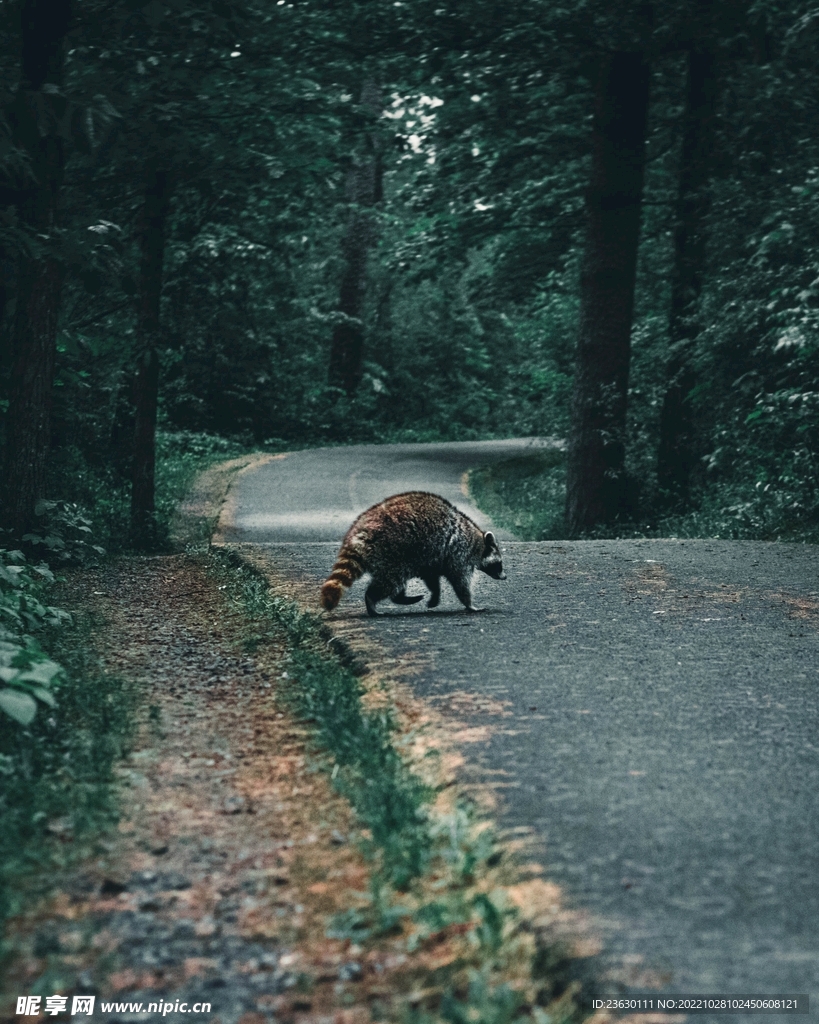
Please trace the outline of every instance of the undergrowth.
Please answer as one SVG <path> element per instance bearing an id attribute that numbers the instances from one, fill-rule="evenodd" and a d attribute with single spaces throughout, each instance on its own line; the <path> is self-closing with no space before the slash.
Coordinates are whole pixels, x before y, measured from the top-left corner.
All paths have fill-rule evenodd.
<path id="1" fill-rule="evenodd" d="M 110 553 L 128 551 L 130 542 L 130 479 L 112 463 L 90 459 L 76 447 L 60 449 L 52 460 L 52 474 L 49 483 L 50 492 L 64 502 L 70 502 L 84 512 L 93 523 L 95 540 Z M 157 550 L 170 551 L 170 531 L 172 518 L 178 504 L 187 495 L 196 476 L 215 463 L 239 456 L 251 450 L 239 441 L 211 434 L 186 431 L 160 431 L 156 434 L 155 515 L 153 535 L 156 539 Z"/>
<path id="2" fill-rule="evenodd" d="M 565 452 L 558 449 L 548 449 L 535 452 L 471 471 L 469 475 L 469 485 L 471 493 L 479 507 L 490 516 L 495 523 L 509 530 L 522 540 L 543 540 L 564 539 L 566 535 L 564 520 L 566 476 Z"/>
<path id="3" fill-rule="evenodd" d="M 112 470 L 95 467 L 76 454 L 72 473 L 51 480 L 62 499 L 38 502 L 36 528 L 21 539 L 24 550 L 0 547 L 0 924 L 19 909 L 22 891 L 79 852 L 117 816 L 113 769 L 128 745 L 136 698 L 128 683 L 102 672 L 91 652 L 86 625 L 75 623 L 64 609 L 54 605 L 54 570 L 86 565 L 127 546 L 128 489 Z M 173 511 L 199 471 L 244 451 L 236 442 L 204 434 L 159 432 L 157 440 L 156 496 L 158 535 L 166 546 Z"/>
<path id="4" fill-rule="evenodd" d="M 91 841 L 118 818 L 118 795 L 114 780 L 114 768 L 129 746 L 138 694 L 133 686 L 117 676 L 103 672 L 90 649 L 87 623 L 79 622 L 41 637 L 42 646 L 62 666 L 58 682 L 53 686 L 54 704 L 25 724 L 0 714 L 0 925 L 29 899 L 34 886 L 50 885 L 52 873 L 88 850 Z"/>
<path id="5" fill-rule="evenodd" d="M 579 1004 L 580 977 L 595 987 L 587 964 L 573 956 L 567 947 L 526 922 L 507 895 L 503 885 L 515 876 L 491 830 L 464 804 L 442 810 L 435 805 L 436 792 L 410 769 L 400 754 L 396 722 L 388 710 L 366 710 L 356 657 L 316 616 L 301 611 L 293 601 L 275 596 L 263 576 L 230 550 L 215 551 L 211 569 L 246 618 L 246 645 L 253 648 L 285 638 L 290 650 L 287 677 L 278 681 L 277 698 L 295 717 L 313 727 L 316 757 L 330 772 L 333 783 L 350 802 L 363 829 L 362 849 L 370 862 L 370 892 L 368 905 L 342 913 L 331 924 L 330 935 L 362 942 L 388 934 L 400 936 L 409 952 L 434 947 L 438 964 L 426 981 L 429 998 L 409 1014 L 415 1024 L 446 1021 L 450 1024 L 500 1024 L 527 1017 L 540 1024 L 581 1021 L 585 1016 Z"/>
<path id="6" fill-rule="evenodd" d="M 761 483 L 751 484 L 721 481 L 700 489 L 690 510 L 672 514 L 654 511 L 649 500 L 638 518 L 601 525 L 585 536 L 593 538 L 614 538 L 653 537 L 779 540 L 815 542 L 819 533 L 815 511 L 807 498 L 797 501 L 783 483 L 777 491 L 767 494 Z M 508 529 L 519 539 L 528 541 L 561 540 L 568 538 L 565 523 L 566 454 L 558 450 L 546 450 L 518 457 L 471 471 L 469 475 L 470 491 L 476 503 L 498 525 Z M 808 473 L 803 490 L 815 489 L 815 483 Z M 785 484 L 796 478 L 794 474 Z"/>

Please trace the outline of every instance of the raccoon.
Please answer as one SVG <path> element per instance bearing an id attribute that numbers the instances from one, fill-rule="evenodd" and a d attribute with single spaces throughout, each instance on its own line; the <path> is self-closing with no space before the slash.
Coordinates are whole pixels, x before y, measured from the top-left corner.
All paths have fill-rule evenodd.
<path id="1" fill-rule="evenodd" d="M 363 512 L 348 530 L 331 573 L 321 590 L 321 604 L 328 612 L 338 606 L 343 590 L 367 572 L 373 577 L 364 595 L 367 611 L 370 616 L 377 616 L 376 603 L 388 598 L 400 605 L 414 604 L 422 599 L 423 595 L 409 597 L 404 590 L 411 578 L 421 578 L 431 593 L 426 607 L 435 608 L 440 602 L 440 580 L 442 576 L 448 580 L 458 598 L 470 613 L 480 611 L 472 604 L 471 579 L 476 567 L 496 579 L 506 579 L 500 550 L 492 531 L 484 532 L 468 517 L 445 499 L 428 492 L 408 492 L 393 496 Z"/>

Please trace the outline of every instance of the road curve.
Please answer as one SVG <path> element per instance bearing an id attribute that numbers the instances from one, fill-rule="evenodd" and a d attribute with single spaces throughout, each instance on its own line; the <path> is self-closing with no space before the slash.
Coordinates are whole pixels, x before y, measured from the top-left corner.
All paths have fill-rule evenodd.
<path id="1" fill-rule="evenodd" d="M 251 475 L 243 475 L 231 491 L 232 514 L 222 530 L 226 542 L 283 543 L 339 542 L 356 515 L 390 495 L 411 490 L 427 490 L 439 494 L 459 506 L 485 529 L 490 520 L 473 505 L 465 490 L 464 473 L 477 465 L 485 465 L 545 447 L 555 447 L 556 441 L 529 438 L 514 440 L 428 444 L 368 445 L 307 450 L 291 453 Z M 507 531 L 498 531 L 500 539 L 514 539 Z"/>
<path id="2" fill-rule="evenodd" d="M 468 616 L 447 589 L 440 609 L 396 608 L 377 620 L 365 619 L 362 584 L 356 584 L 330 620 L 339 633 L 363 632 L 397 663 L 409 653 L 419 667 L 411 685 L 461 724 L 489 726 L 489 739 L 468 749 L 467 779 L 497 788 L 503 825 L 532 828 L 541 841 L 547 872 L 598 921 L 612 978 L 628 988 L 659 987 L 667 993 L 808 993 L 819 1007 L 819 551 L 818 547 L 716 540 L 523 543 L 506 540 L 507 583 L 476 578 L 476 601 L 488 609 L 483 616 Z M 524 451 L 530 440 L 466 444 L 366 446 L 294 452 L 240 476 L 230 496 L 231 514 L 221 527 L 225 542 L 256 545 L 280 571 L 317 587 L 326 576 L 343 533 L 360 510 L 398 490 L 429 489 L 448 497 L 486 526 L 461 489 L 464 470 Z"/>

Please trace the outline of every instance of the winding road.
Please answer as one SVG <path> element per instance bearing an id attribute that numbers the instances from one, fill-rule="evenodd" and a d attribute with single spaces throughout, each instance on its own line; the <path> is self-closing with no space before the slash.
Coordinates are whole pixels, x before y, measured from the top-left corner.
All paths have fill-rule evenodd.
<path id="1" fill-rule="evenodd" d="M 469 746 L 465 779 L 496 788 L 499 821 L 510 829 L 533 829 L 549 874 L 594 920 L 605 941 L 604 960 L 625 991 L 658 986 L 663 993 L 808 993 L 819 1004 L 819 547 L 756 542 L 669 540 L 524 543 L 499 530 L 509 579 L 501 583 L 477 573 L 476 601 L 488 610 L 478 617 L 466 614 L 445 584 L 441 608 L 387 606 L 380 620 L 366 619 L 362 583 L 354 585 L 330 620 L 339 631 L 362 635 L 377 645 L 386 663 L 412 656 L 414 692 L 468 725 L 488 726 L 486 743 Z M 221 528 L 224 543 L 251 545 L 286 577 L 318 588 L 332 565 L 339 541 L 358 512 L 401 490 L 430 489 L 452 500 L 485 527 L 490 524 L 464 493 L 464 471 L 518 454 L 537 442 L 523 440 L 481 443 L 342 447 L 290 453 L 242 474 L 234 484 Z"/>

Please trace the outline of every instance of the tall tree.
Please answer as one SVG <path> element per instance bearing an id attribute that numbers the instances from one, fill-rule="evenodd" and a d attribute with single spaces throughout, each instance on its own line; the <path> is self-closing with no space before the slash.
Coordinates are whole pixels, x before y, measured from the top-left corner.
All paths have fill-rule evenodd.
<path id="1" fill-rule="evenodd" d="M 625 508 L 625 434 L 631 330 L 643 185 L 650 72 L 643 50 L 611 52 L 601 59 L 596 83 L 592 133 L 592 163 L 590 183 L 586 199 L 586 239 L 582 270 L 580 324 L 569 442 L 566 517 L 570 535 L 575 535 L 613 518 Z"/>
<path id="2" fill-rule="evenodd" d="M 361 379 L 363 370 L 364 336 L 361 316 L 366 284 L 367 257 L 377 238 L 377 227 L 374 208 L 382 199 L 383 165 L 378 136 L 370 124 L 370 130 L 364 133 L 360 152 L 355 155 L 347 176 L 346 187 L 351 209 L 343 243 L 344 269 L 340 287 L 338 308 L 339 320 L 333 331 L 329 369 L 330 383 L 343 388 L 349 394 L 354 393 Z M 367 79 L 362 89 L 360 105 L 372 123 L 381 113 L 381 96 L 379 87 L 373 79 Z"/>
<path id="3" fill-rule="evenodd" d="M 223 162 L 230 147 L 223 125 L 232 116 L 238 121 L 235 83 L 239 77 L 231 56 L 242 56 L 234 41 L 242 28 L 248 29 L 248 5 L 238 3 L 230 11 L 217 0 L 204 3 L 185 0 L 173 6 L 154 4 L 137 10 L 127 3 L 105 5 L 97 18 L 85 10 L 85 39 L 115 59 L 95 69 L 100 82 L 110 91 L 122 118 L 108 149 L 110 165 L 98 172 L 114 215 L 119 222 L 136 221 L 134 240 L 138 259 L 133 290 L 136 296 L 134 344 L 126 377 L 130 377 L 129 400 L 118 402 L 117 439 L 132 453 L 130 528 L 132 542 L 140 548 L 151 548 L 158 539 L 155 535 L 155 439 L 159 398 L 161 337 L 160 315 L 166 242 L 170 218 L 171 178 L 180 192 L 184 188 L 208 192 L 213 203 L 213 164 Z M 130 63 L 135 72 L 111 82 L 112 75 Z"/>
<path id="4" fill-rule="evenodd" d="M 156 539 L 154 535 L 155 488 L 155 443 L 159 387 L 160 312 L 166 231 L 170 202 L 170 175 L 157 156 L 146 161 L 144 192 L 140 229 L 140 259 L 137 322 L 137 364 L 134 382 L 135 427 L 132 478 L 131 523 L 132 540 L 137 547 L 152 547 Z"/>
<path id="5" fill-rule="evenodd" d="M 16 307 L 11 333 L 11 354 L 2 517 L 5 525 L 19 534 L 31 525 L 36 501 L 44 496 L 47 453 L 50 442 L 50 417 L 57 327 L 63 272 L 57 250 L 59 200 L 65 164 L 64 144 L 70 135 L 70 106 L 62 93 L 65 43 L 71 20 L 71 0 L 24 0 L 21 11 L 21 74 L 19 87 L 6 113 L 15 143 L 26 154 L 29 172 L 14 197 L 19 223 L 28 231 L 28 244 L 19 251 L 16 279 Z"/>
<path id="6" fill-rule="evenodd" d="M 717 96 L 716 57 L 713 39 L 692 39 L 687 53 L 687 79 L 674 239 L 674 260 L 669 328 L 670 348 L 666 387 L 661 415 L 658 457 L 658 484 L 668 503 L 677 506 L 686 504 L 689 496 L 690 477 L 696 456 L 693 432 L 692 412 L 689 399 L 696 377 L 692 362 L 692 349 L 700 330 L 698 310 L 705 265 L 707 220 L 710 207 L 709 179 L 711 174 Z"/>

